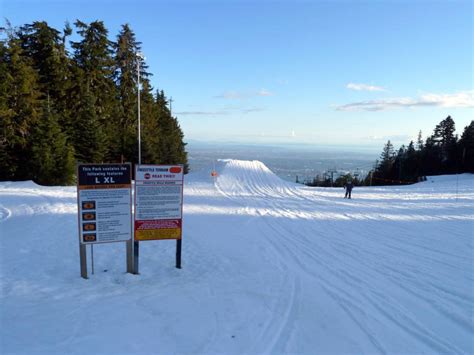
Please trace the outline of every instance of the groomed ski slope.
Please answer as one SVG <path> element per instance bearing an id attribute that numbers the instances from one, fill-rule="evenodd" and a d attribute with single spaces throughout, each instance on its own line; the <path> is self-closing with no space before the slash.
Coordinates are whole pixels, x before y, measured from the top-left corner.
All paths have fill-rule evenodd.
<path id="1" fill-rule="evenodd" d="M 123 243 L 94 246 L 95 274 L 85 281 L 79 277 L 76 193 L 74 187 L 41 187 L 30 182 L 0 183 L 0 271 L 1 281 L 0 326 L 0 353 L 93 354 L 157 353 L 238 354 L 434 353 L 469 354 L 474 352 L 474 268 L 473 264 L 474 176 L 470 175 L 431 177 L 428 181 L 410 186 L 354 188 L 352 200 L 344 200 L 342 188 L 311 188 L 282 181 L 259 161 L 222 160 L 217 163 L 218 178 L 211 177 L 209 172 L 186 175 L 184 215 L 183 270 L 174 269 L 175 240 L 140 243 L 140 276 L 125 274 L 125 252 Z"/>

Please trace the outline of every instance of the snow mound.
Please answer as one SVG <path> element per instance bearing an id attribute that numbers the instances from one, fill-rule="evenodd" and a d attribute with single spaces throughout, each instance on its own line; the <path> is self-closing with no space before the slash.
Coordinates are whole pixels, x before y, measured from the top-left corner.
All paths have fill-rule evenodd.
<path id="1" fill-rule="evenodd" d="M 259 161 L 246 161 L 229 159 L 227 160 L 219 160 L 216 169 L 218 175 L 216 183 L 217 188 L 221 191 L 225 191 L 227 195 L 252 196 L 265 196 L 274 194 L 279 195 L 287 191 L 293 184 L 283 180 L 277 176 L 265 165 Z"/>

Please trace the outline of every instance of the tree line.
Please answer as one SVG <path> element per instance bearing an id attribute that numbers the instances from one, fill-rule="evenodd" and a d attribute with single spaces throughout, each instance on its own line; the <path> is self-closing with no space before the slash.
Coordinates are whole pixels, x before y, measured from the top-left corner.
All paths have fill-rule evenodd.
<path id="1" fill-rule="evenodd" d="M 467 173 L 474 173 L 474 120 L 465 128 L 460 138 L 456 133 L 455 122 L 449 115 L 435 127 L 432 135 L 423 140 L 421 131 L 419 132 L 417 142 L 410 141 L 407 146 L 403 145 L 396 152 L 390 140 L 385 144 L 379 160 L 375 162 L 375 167 L 364 180 L 365 185 L 375 185 L 408 184 L 420 181 L 427 176 L 433 175 Z"/>
<path id="2" fill-rule="evenodd" d="M 72 27 L 68 22 L 61 31 L 51 27 L 45 22 L 35 22 L 14 28 L 9 23 L 1 29 L 0 46 L 0 180 L 33 180 L 39 184 L 52 185 L 63 185 L 74 183 L 76 163 L 97 163 L 138 162 L 137 114 L 138 104 L 137 72 L 140 67 L 140 96 L 142 164 L 184 164 L 187 173 L 188 165 L 183 133 L 177 119 L 170 112 L 168 99 L 163 90 L 154 90 L 149 81 L 151 75 L 143 58 L 136 54 L 140 52 L 141 44 L 128 24 L 122 25 L 114 41 L 109 38 L 108 31 L 102 21 L 87 23 L 77 20 Z M 78 41 L 68 40 L 74 30 L 77 35 Z"/>
<path id="3" fill-rule="evenodd" d="M 420 131 L 416 142 L 410 141 L 408 145 L 403 145 L 396 151 L 389 139 L 385 145 L 379 159 L 375 162 L 374 167 L 364 178 L 351 174 L 341 175 L 334 181 L 326 174 L 323 179 L 316 178 L 311 182 L 306 182 L 307 186 L 344 186 L 349 179 L 356 185 L 362 186 L 381 185 L 399 185 L 415 183 L 424 180 L 426 176 L 446 174 L 469 173 L 474 173 L 474 121 L 465 127 L 461 137 L 455 134 L 455 121 L 449 116 L 437 125 L 431 135 L 424 140 Z"/>

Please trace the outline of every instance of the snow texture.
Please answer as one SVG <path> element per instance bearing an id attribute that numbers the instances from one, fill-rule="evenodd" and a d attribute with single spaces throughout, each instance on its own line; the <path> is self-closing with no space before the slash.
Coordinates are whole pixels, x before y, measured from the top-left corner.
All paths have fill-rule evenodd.
<path id="1" fill-rule="evenodd" d="M 220 160 L 216 166 L 218 177 L 211 177 L 209 172 L 191 174 L 185 177 L 184 214 L 183 269 L 174 268 L 175 241 L 147 241 L 140 244 L 140 276 L 125 274 L 125 243 L 94 245 L 95 272 L 88 280 L 80 279 L 77 221 L 76 187 L 43 187 L 30 182 L 0 182 L 0 354 L 140 354 L 149 353 L 244 354 L 434 353 L 473 354 L 474 322 L 473 238 L 474 218 L 474 176 L 468 175 L 431 177 L 428 181 L 409 186 L 354 188 L 352 200 L 343 199 L 343 188 L 311 188 L 282 181 L 259 161 Z"/>

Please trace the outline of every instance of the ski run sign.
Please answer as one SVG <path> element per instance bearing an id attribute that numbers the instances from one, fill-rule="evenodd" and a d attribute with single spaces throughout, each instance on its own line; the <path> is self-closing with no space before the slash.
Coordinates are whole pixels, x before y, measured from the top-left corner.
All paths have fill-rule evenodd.
<path id="1" fill-rule="evenodd" d="M 134 225 L 136 241 L 171 239 L 181 239 L 182 235 L 183 182 L 183 166 L 179 165 L 137 165 L 135 177 L 135 221 Z"/>
<path id="2" fill-rule="evenodd" d="M 131 164 L 82 164 L 78 166 L 78 183 L 77 187 L 78 191 L 79 233 L 81 244 L 89 244 L 126 241 L 131 239 L 132 232 L 131 187 Z"/>
<path id="3" fill-rule="evenodd" d="M 127 272 L 138 274 L 139 248 L 139 241 L 171 239 L 177 239 L 176 254 L 176 267 L 181 268 L 182 211 L 183 207 L 183 188 L 184 170 L 182 165 L 136 165 L 135 172 L 134 222 L 132 227 L 132 175 L 131 164 L 78 164 L 78 182 L 77 186 L 79 239 L 81 272 L 82 278 L 87 278 L 87 256 L 86 245 L 91 244 L 91 258 L 93 266 L 93 244 L 115 242 L 126 242 L 127 259 Z"/>

